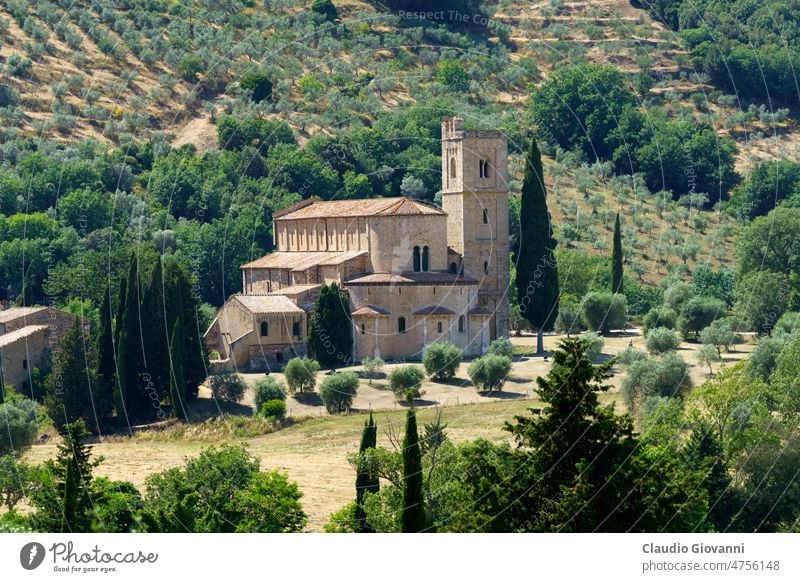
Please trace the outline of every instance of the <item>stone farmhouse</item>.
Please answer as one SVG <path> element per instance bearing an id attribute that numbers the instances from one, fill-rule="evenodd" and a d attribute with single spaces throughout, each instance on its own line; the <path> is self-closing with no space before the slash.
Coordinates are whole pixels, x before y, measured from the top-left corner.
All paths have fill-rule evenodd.
<path id="1" fill-rule="evenodd" d="M 310 313 L 321 286 L 337 282 L 349 296 L 354 338 L 354 362 L 369 356 L 398 361 L 419 359 L 431 342 L 448 341 L 460 347 L 468 357 L 483 354 L 491 340 L 508 334 L 509 239 L 508 224 L 508 161 L 506 136 L 497 130 L 479 131 L 465 130 L 459 117 L 444 120 L 442 128 L 442 208 L 404 197 L 329 201 L 310 198 L 273 214 L 274 252 L 242 266 L 244 292 L 233 296 L 223 305 L 205 335 L 206 345 L 220 356 L 214 363 L 217 369 L 240 370 L 266 370 L 280 366 L 294 355 L 306 355 Z"/>
<path id="2" fill-rule="evenodd" d="M 35 367 L 44 371 L 49 370 L 52 360 L 52 356 L 69 326 L 74 324 L 75 315 L 50 307 L 40 306 L 0 308 L 0 371 L 6 389 L 15 389 L 23 394 L 31 396 L 32 372 Z M 89 332 L 89 319 L 82 318 L 86 332 Z"/>

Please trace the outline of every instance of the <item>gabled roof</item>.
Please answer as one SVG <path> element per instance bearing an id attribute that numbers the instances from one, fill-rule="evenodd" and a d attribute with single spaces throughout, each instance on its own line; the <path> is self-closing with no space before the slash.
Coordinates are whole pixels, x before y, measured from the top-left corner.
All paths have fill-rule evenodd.
<path id="1" fill-rule="evenodd" d="M 48 326 L 44 325 L 29 325 L 3 335 L 0 335 L 0 348 L 8 346 L 16 342 L 31 336 L 39 332 L 47 331 Z"/>
<path id="2" fill-rule="evenodd" d="M 337 265 L 367 254 L 367 250 L 356 250 L 339 252 L 323 251 L 283 251 L 271 253 L 254 261 L 245 264 L 239 267 L 243 269 L 264 268 L 285 269 L 290 268 L 294 271 L 303 271 L 311 267 L 323 265 Z"/>
<path id="3" fill-rule="evenodd" d="M 235 295 L 231 299 L 237 301 L 253 314 L 261 314 L 276 313 L 281 314 L 292 313 L 301 314 L 305 311 L 302 309 L 285 296 L 279 295 Z"/>
<path id="4" fill-rule="evenodd" d="M 343 286 L 354 285 L 465 285 L 478 285 L 478 280 L 460 275 L 442 272 L 414 272 L 412 273 L 393 274 L 391 273 L 374 273 L 356 276 L 344 282 Z"/>
<path id="5" fill-rule="evenodd" d="M 354 311 L 351 315 L 358 316 L 377 316 L 390 315 L 391 313 L 388 309 L 378 306 L 370 304 L 362 307 Z"/>
<path id="6" fill-rule="evenodd" d="M 34 306 L 32 307 L 12 307 L 8 309 L 0 311 L 0 323 L 6 323 L 20 318 L 25 317 L 46 309 L 48 308 L 44 306 Z"/>
<path id="7" fill-rule="evenodd" d="M 446 213 L 439 208 L 421 201 L 403 197 L 383 198 L 324 201 L 312 198 L 274 213 L 273 220 L 320 219 L 329 218 L 380 216 L 415 215 L 445 215 Z"/>

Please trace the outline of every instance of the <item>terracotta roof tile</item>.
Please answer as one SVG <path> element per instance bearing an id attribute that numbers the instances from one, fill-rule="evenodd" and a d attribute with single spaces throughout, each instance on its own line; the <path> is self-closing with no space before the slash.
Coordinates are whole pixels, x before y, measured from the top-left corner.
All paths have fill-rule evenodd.
<path id="1" fill-rule="evenodd" d="M 35 306 L 31 307 L 14 307 L 0 311 L 0 323 L 5 323 L 24 317 L 25 317 L 33 314 L 48 308 L 43 306 Z"/>
<path id="2" fill-rule="evenodd" d="M 374 316 L 389 315 L 392 313 L 387 309 L 379 306 L 373 305 L 367 305 L 358 309 L 351 314 L 357 316 Z"/>
<path id="3" fill-rule="evenodd" d="M 400 274 L 382 273 L 376 273 L 360 275 L 346 281 L 343 285 L 391 284 L 410 285 L 429 285 L 433 284 L 452 285 L 478 285 L 478 280 L 455 274 L 440 272 L 421 272 L 419 273 L 404 273 Z"/>
<path id="4" fill-rule="evenodd" d="M 254 261 L 244 264 L 240 268 L 245 269 L 260 268 L 291 269 L 295 271 L 303 271 L 311 267 L 321 265 L 338 265 L 366 254 L 366 250 L 356 250 L 352 251 L 335 252 L 325 251 L 299 251 L 295 252 L 287 251 L 274 252 Z"/>
<path id="5" fill-rule="evenodd" d="M 24 327 L 0 336 L 0 348 L 8 346 L 16 342 L 33 335 L 38 332 L 42 332 L 47 330 L 49 326 L 43 325 L 30 325 Z"/>
<path id="6" fill-rule="evenodd" d="M 274 220 L 290 220 L 316 218 L 354 217 L 408 215 L 445 215 L 444 211 L 437 207 L 420 201 L 403 197 L 383 198 L 323 201 L 316 199 L 310 199 L 272 214 Z"/>
<path id="7" fill-rule="evenodd" d="M 237 295 L 233 297 L 249 311 L 254 314 L 277 313 L 305 313 L 302 309 L 285 296 L 281 295 Z"/>

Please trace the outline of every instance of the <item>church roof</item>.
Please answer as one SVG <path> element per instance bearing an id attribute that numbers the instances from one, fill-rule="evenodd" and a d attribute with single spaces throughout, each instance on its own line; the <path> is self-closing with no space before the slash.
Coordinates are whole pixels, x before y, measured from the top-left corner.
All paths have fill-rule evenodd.
<path id="1" fill-rule="evenodd" d="M 324 218 L 383 216 L 414 215 L 445 215 L 444 211 L 437 207 L 420 201 L 403 197 L 395 197 L 393 198 L 382 198 L 347 200 L 324 201 L 314 198 L 307 200 L 273 213 L 273 219 L 288 220 Z"/>
<path id="2" fill-rule="evenodd" d="M 348 280 L 344 284 L 345 286 L 354 285 L 372 285 L 391 284 L 414 285 L 477 285 L 479 282 L 475 279 L 460 275 L 442 272 L 415 272 L 411 273 L 394 274 L 390 273 L 376 273 L 360 275 Z"/>
<path id="3" fill-rule="evenodd" d="M 413 312 L 413 315 L 432 316 L 455 315 L 455 311 L 449 308 L 442 305 L 430 305 L 419 309 Z"/>
<path id="4" fill-rule="evenodd" d="M 352 315 L 357 316 L 371 316 L 390 315 L 391 313 L 389 310 L 383 307 L 369 304 L 358 309 L 353 312 Z"/>
<path id="5" fill-rule="evenodd" d="M 294 313 L 301 314 L 305 311 L 285 296 L 279 295 L 235 295 L 234 299 L 244 306 L 251 313 L 256 314 L 279 313 L 277 314 Z"/>
<path id="6" fill-rule="evenodd" d="M 241 266 L 242 269 L 265 268 L 285 269 L 290 268 L 294 271 L 303 271 L 313 266 L 328 265 L 337 265 L 367 254 L 366 250 L 341 251 L 340 252 L 322 251 L 286 251 L 274 252 Z"/>

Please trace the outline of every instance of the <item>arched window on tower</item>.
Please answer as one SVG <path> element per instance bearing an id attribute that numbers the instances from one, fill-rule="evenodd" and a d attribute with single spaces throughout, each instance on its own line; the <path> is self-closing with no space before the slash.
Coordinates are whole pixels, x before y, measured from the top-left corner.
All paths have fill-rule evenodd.
<path id="1" fill-rule="evenodd" d="M 429 247 L 424 245 L 422 252 L 422 271 L 426 273 L 429 269 Z"/>
<path id="2" fill-rule="evenodd" d="M 488 261 L 485 261 L 484 264 L 484 273 L 487 274 L 489 273 L 489 265 Z"/>
<path id="3" fill-rule="evenodd" d="M 455 157 L 451 157 L 450 162 L 450 169 L 449 176 L 451 179 L 455 179 L 456 175 L 456 161 Z"/>
<path id="4" fill-rule="evenodd" d="M 265 320 L 260 323 L 260 336 L 265 337 L 263 336 L 268 336 L 268 324 Z"/>
<path id="5" fill-rule="evenodd" d="M 406 321 L 405 317 L 399 317 L 398 320 L 398 333 L 402 333 L 401 334 L 406 332 Z"/>
<path id="6" fill-rule="evenodd" d="M 460 332 L 464 332 L 465 330 L 465 317 L 462 315 L 459 316 L 458 325 L 458 331 Z"/>
<path id="7" fill-rule="evenodd" d="M 440 321 L 438 322 L 437 323 L 437 333 L 442 333 L 443 329 L 443 325 L 441 321 Z"/>
<path id="8" fill-rule="evenodd" d="M 482 212 L 483 225 L 484 224 L 489 224 L 488 209 L 484 208 Z"/>
<path id="9" fill-rule="evenodd" d="M 413 272 L 419 272 L 421 265 L 420 256 L 420 250 L 419 246 L 413 246 Z"/>

